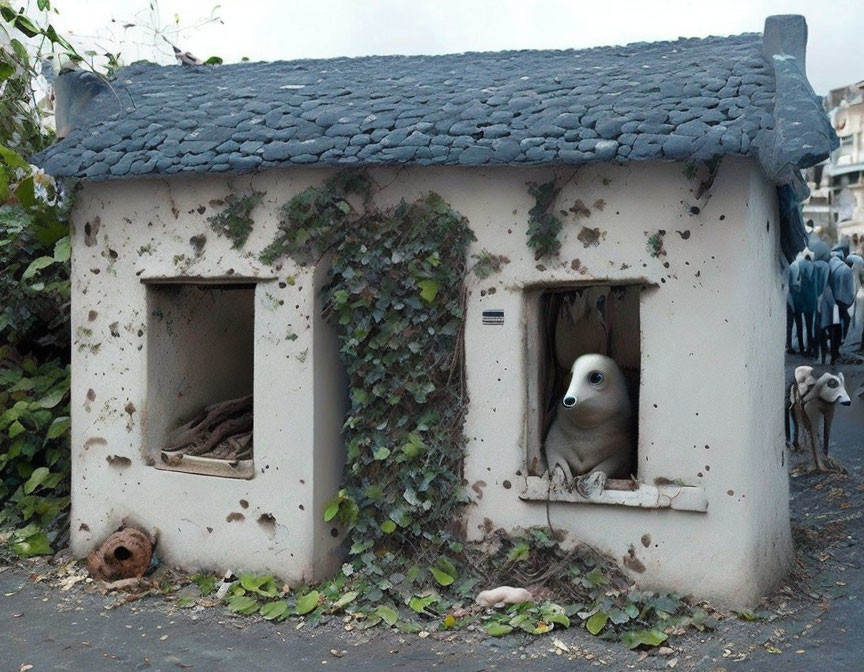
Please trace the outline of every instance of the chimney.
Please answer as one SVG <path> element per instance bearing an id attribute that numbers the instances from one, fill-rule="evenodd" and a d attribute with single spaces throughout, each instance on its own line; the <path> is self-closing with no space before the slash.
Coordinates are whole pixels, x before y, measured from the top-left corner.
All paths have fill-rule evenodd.
<path id="1" fill-rule="evenodd" d="M 787 14 L 789 15 L 774 15 L 766 18 L 763 34 L 762 47 L 762 55 L 769 64 L 773 64 L 774 56 L 790 56 L 795 58 L 802 73 L 806 73 L 806 50 L 808 30 L 805 18 L 801 15 Z"/>

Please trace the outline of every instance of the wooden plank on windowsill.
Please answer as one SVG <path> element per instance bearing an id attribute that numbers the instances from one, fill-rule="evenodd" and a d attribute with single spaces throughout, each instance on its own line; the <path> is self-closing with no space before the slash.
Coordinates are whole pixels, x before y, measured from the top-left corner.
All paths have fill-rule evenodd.
<path id="1" fill-rule="evenodd" d="M 704 488 L 700 486 L 691 486 L 675 484 L 652 485 L 630 481 L 614 480 L 608 481 L 606 489 L 599 493 L 585 497 L 575 490 L 571 491 L 551 486 L 547 477 L 528 476 L 525 481 L 525 486 L 520 496 L 521 500 L 559 502 L 585 504 L 606 504 L 651 509 L 670 509 L 684 511 L 707 512 L 708 502 Z"/>
<path id="2" fill-rule="evenodd" d="M 253 460 L 228 460 L 186 455 L 175 453 L 167 453 L 163 451 L 160 455 L 160 460 L 156 461 L 154 465 L 157 469 L 209 476 L 243 479 L 252 479 L 255 474 Z"/>

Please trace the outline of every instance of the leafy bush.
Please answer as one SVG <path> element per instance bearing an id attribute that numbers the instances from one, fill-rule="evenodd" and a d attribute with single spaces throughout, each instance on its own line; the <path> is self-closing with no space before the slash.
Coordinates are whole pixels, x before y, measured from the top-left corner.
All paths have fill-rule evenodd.
<path id="1" fill-rule="evenodd" d="M 49 540 L 57 541 L 58 527 L 45 534 L 69 504 L 69 262 L 70 250 L 66 212 L 52 179 L 30 164 L 25 157 L 51 143 L 53 135 L 42 123 L 31 83 L 36 74 L 34 64 L 43 45 L 71 52 L 71 48 L 50 25 L 42 25 L 5 4 L 0 5 L 0 104 L 0 268 L 4 269 L 0 275 L 0 529 L 16 531 L 2 536 L 9 548 L 18 555 L 33 555 L 51 552 Z M 51 9 L 48 0 L 38 0 L 38 10 Z M 28 37 L 40 40 L 35 48 L 29 47 Z"/>
<path id="2" fill-rule="evenodd" d="M 69 239 L 62 211 L 57 206 L 34 199 L 30 204 L 15 196 L 17 203 L 0 204 L 0 264 L 4 269 L 0 282 L 0 394 L 0 529 L 30 523 L 47 527 L 69 503 L 69 403 Z M 47 552 L 47 543 L 12 543 L 12 549 L 23 555 Z M 19 192 L 22 181 L 33 178 L 33 173 L 25 162 L 26 170 L 20 167 L 8 172 L 16 179 Z"/>

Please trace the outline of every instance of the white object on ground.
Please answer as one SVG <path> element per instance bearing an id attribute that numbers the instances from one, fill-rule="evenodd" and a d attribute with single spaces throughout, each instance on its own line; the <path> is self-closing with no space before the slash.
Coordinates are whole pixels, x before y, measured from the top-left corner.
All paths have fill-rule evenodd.
<path id="1" fill-rule="evenodd" d="M 517 604 L 532 601 L 533 597 L 529 591 L 523 588 L 516 588 L 508 586 L 501 586 L 497 588 L 480 592 L 476 598 L 476 603 L 481 606 L 486 607 L 491 607 L 506 604 Z"/>

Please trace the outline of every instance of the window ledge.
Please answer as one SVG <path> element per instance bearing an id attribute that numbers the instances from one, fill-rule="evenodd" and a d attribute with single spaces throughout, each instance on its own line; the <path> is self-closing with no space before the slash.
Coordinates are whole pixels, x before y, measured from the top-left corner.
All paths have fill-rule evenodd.
<path id="1" fill-rule="evenodd" d="M 571 491 L 550 485 L 549 478 L 530 476 L 526 478 L 524 491 L 519 495 L 522 500 L 560 502 L 590 504 L 607 504 L 652 509 L 669 509 L 685 511 L 703 512 L 707 511 L 708 503 L 705 491 L 701 486 L 686 486 L 673 483 L 655 486 L 644 483 L 635 484 L 631 481 L 621 480 L 610 480 L 602 492 L 585 497 L 575 490 Z"/>
<path id="2" fill-rule="evenodd" d="M 164 451 L 160 452 L 160 460 L 154 464 L 156 469 L 211 476 L 251 480 L 255 476 L 253 459 L 241 460 L 226 460 L 197 456 L 186 455 L 179 453 L 170 453 Z"/>

